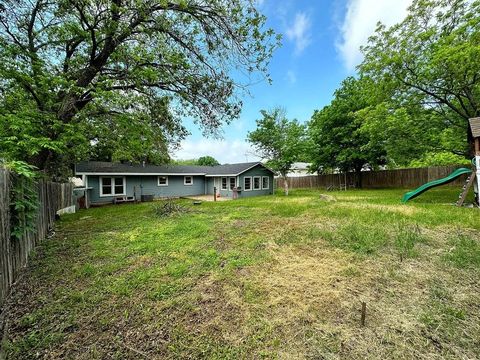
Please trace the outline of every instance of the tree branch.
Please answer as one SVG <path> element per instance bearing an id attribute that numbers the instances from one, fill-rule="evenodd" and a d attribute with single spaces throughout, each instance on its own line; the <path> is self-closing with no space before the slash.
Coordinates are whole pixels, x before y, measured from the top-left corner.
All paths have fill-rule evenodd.
<path id="1" fill-rule="evenodd" d="M 65 52 L 65 56 L 63 64 L 63 72 L 67 74 L 69 67 L 69 62 L 71 58 L 75 52 L 77 48 L 83 41 L 83 39 L 79 37 L 79 38 L 69 40 L 71 41 L 66 42 Z"/>
<path id="2" fill-rule="evenodd" d="M 11 31 L 7 23 L 6 24 L 1 16 L 0 18 L 0 22 L 3 26 L 6 32 L 11 38 L 15 44 L 16 44 L 21 48 L 26 51 L 26 46 L 21 43 L 17 38 Z"/>
<path id="3" fill-rule="evenodd" d="M 90 63 L 92 63 L 95 57 L 97 49 L 97 44 L 95 32 L 95 28 L 89 22 L 84 12 L 84 8 L 80 3 L 76 1 L 72 1 L 73 5 L 77 10 L 79 14 L 81 22 L 84 24 L 89 32 L 92 45 L 90 53 Z"/>
<path id="4" fill-rule="evenodd" d="M 37 1 L 32 11 L 28 25 L 27 30 L 28 45 L 30 53 L 34 54 L 35 52 L 34 35 L 33 31 L 35 23 L 36 18 L 42 2 L 42 0 L 37 0 Z"/>
<path id="5" fill-rule="evenodd" d="M 450 108 L 452 110 L 463 118 L 468 120 L 468 115 L 464 114 L 460 111 L 458 110 L 456 106 L 446 99 L 425 88 L 420 85 L 417 85 L 413 83 L 409 82 L 403 78 L 397 75 L 395 75 L 396 78 L 405 85 L 418 90 L 430 96 L 435 99 L 437 99 L 440 103 L 444 104 Z"/>

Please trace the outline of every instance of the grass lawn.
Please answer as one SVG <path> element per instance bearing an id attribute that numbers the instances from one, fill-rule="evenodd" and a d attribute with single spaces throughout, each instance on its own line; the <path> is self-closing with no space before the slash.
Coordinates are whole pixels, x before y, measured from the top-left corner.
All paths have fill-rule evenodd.
<path id="1" fill-rule="evenodd" d="M 3 346 L 11 359 L 61 359 L 268 358 L 384 359 L 398 358 L 480 358 L 480 209 L 452 207 L 460 190 L 454 187 L 430 191 L 406 205 L 399 203 L 404 190 L 358 190 L 328 193 L 332 198 L 320 198 L 321 191 L 293 190 L 288 198 L 280 195 L 204 204 L 191 207 L 192 212 L 161 218 L 154 210 L 159 202 L 96 208 L 61 217 L 54 237 L 42 243 L 10 299 L 9 332 Z M 366 327 L 360 325 L 361 302 L 367 303 Z"/>

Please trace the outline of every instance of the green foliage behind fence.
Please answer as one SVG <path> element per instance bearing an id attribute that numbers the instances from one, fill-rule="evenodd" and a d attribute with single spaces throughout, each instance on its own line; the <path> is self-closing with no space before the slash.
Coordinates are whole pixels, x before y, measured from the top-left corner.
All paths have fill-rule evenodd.
<path id="1" fill-rule="evenodd" d="M 13 192 L 23 191 L 24 186 L 15 185 L 10 171 L 0 167 L 0 310 L 11 286 L 17 277 L 20 269 L 26 265 L 30 253 L 40 241 L 44 239 L 54 222 L 56 212 L 60 209 L 74 205 L 72 184 L 48 182 L 41 180 L 30 185 L 29 203 L 34 200 L 37 204 L 28 204 L 29 210 L 24 208 L 26 202 L 16 200 L 17 196 L 12 196 Z"/>

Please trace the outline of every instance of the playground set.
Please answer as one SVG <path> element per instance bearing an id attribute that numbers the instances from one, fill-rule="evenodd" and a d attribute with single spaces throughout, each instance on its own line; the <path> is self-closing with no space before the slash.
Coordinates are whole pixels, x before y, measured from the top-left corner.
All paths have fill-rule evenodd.
<path id="1" fill-rule="evenodd" d="M 475 200 L 477 206 L 480 205 L 479 201 L 480 177 L 480 117 L 469 119 L 469 130 L 473 139 L 473 143 L 475 156 L 472 160 L 475 169 L 461 168 L 457 169 L 446 177 L 425 183 L 416 189 L 406 193 L 402 199 L 404 203 L 418 196 L 432 188 L 450 183 L 462 175 L 468 174 L 464 185 L 456 203 L 457 206 L 462 207 L 468 194 L 473 185 L 475 195 L 476 193 Z"/>

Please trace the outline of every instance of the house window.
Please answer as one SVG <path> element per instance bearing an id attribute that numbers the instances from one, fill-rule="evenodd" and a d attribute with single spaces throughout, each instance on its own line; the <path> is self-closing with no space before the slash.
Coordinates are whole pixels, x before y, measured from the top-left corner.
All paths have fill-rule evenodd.
<path id="1" fill-rule="evenodd" d="M 244 191 L 249 191 L 253 188 L 250 187 L 252 186 L 251 181 L 252 183 L 252 178 L 250 177 L 244 177 Z"/>
<path id="2" fill-rule="evenodd" d="M 261 188 L 261 178 L 260 176 L 257 176 L 253 177 L 253 189 L 256 190 L 260 190 Z"/>
<path id="3" fill-rule="evenodd" d="M 236 185 L 236 178 L 234 177 L 230 177 L 229 180 L 230 184 L 229 185 L 230 190 L 234 190 L 233 189 Z"/>
<path id="4" fill-rule="evenodd" d="M 119 177 L 115 178 L 114 179 L 114 194 L 117 195 L 123 195 L 124 193 L 124 179 L 122 178 L 117 178 Z"/>
<path id="5" fill-rule="evenodd" d="M 158 186 L 168 186 L 168 176 L 158 176 Z"/>
<path id="6" fill-rule="evenodd" d="M 100 177 L 100 196 L 108 196 L 125 195 L 125 177 Z"/>
<path id="7" fill-rule="evenodd" d="M 268 176 L 264 176 L 263 178 L 262 176 L 262 189 L 269 189 L 269 178 Z"/>
<path id="8" fill-rule="evenodd" d="M 184 179 L 184 185 L 193 185 L 193 177 L 191 176 L 185 176 Z"/>
<path id="9" fill-rule="evenodd" d="M 112 188 L 111 186 L 112 182 L 112 178 L 102 178 L 100 179 L 101 183 L 102 195 L 112 195 Z"/>
<path id="10" fill-rule="evenodd" d="M 222 177 L 221 182 L 221 189 L 223 190 L 227 190 L 227 177 Z"/>

